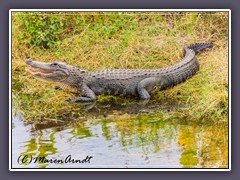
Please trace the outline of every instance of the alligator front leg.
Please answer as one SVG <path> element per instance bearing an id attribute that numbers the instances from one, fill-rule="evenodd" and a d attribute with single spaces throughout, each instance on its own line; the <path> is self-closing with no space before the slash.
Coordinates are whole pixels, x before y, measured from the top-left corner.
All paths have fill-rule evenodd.
<path id="1" fill-rule="evenodd" d="M 160 77 L 151 77 L 144 79 L 138 83 L 137 88 L 137 90 L 140 100 L 149 100 L 150 98 L 149 91 L 150 91 L 156 86 L 161 86 L 162 78 Z"/>
<path id="2" fill-rule="evenodd" d="M 75 99 L 70 99 L 70 97 L 67 101 L 71 103 L 85 102 L 89 102 L 94 101 L 96 100 L 96 96 L 94 92 L 86 85 L 82 85 L 81 90 L 85 96 L 86 97 L 79 97 Z"/>

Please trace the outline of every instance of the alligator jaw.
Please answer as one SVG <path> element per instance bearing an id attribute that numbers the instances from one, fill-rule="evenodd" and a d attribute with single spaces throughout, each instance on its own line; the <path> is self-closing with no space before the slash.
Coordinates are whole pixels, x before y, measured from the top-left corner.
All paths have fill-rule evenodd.
<path id="1" fill-rule="evenodd" d="M 60 67 L 54 67 L 53 68 L 52 63 L 47 63 L 34 61 L 31 59 L 27 59 L 25 63 L 29 65 L 30 66 L 26 68 L 26 71 L 30 73 L 32 75 L 38 78 L 39 78 L 52 81 L 61 82 L 67 78 L 68 76 L 67 72 L 62 68 Z"/>
<path id="2" fill-rule="evenodd" d="M 28 67 L 27 66 L 26 71 L 33 75 L 41 75 L 39 74 L 45 75 L 49 75 L 54 73 L 55 71 L 50 70 L 50 71 L 45 70 L 43 69 L 32 67 Z"/>

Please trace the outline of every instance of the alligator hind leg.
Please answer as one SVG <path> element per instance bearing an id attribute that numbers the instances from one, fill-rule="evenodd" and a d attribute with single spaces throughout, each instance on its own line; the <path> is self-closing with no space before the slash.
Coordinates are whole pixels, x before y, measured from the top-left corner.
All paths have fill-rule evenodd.
<path id="1" fill-rule="evenodd" d="M 160 86 L 161 84 L 161 77 L 150 77 L 145 79 L 144 79 L 138 83 L 137 87 L 137 91 L 140 99 L 143 100 L 149 100 L 150 98 L 149 91 L 150 91 L 156 86 Z"/>

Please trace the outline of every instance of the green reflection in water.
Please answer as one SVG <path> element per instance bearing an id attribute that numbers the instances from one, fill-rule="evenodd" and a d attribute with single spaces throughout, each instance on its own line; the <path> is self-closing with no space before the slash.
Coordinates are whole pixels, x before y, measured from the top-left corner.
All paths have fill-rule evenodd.
<path id="1" fill-rule="evenodd" d="M 181 128 L 180 133 L 178 139 L 178 141 L 179 145 L 183 147 L 183 151 L 181 155 L 180 162 L 183 166 L 185 168 L 190 168 L 194 167 L 198 164 L 199 160 L 197 156 L 197 140 L 195 136 L 196 131 L 194 128 L 190 127 L 188 129 L 184 128 Z"/>
<path id="2" fill-rule="evenodd" d="M 172 143 L 170 142 L 174 139 L 174 135 L 177 128 L 173 125 L 169 126 L 166 122 L 162 121 L 161 115 L 152 114 L 148 115 L 140 115 L 135 117 L 131 117 L 125 113 L 119 118 L 115 120 L 112 119 L 98 122 L 102 125 L 103 136 L 107 139 L 105 140 L 110 140 L 114 137 L 118 138 L 120 142 L 122 147 L 126 147 L 125 150 L 130 147 L 141 147 L 144 152 L 152 153 L 156 153 L 167 144 Z"/>
<path id="3" fill-rule="evenodd" d="M 64 142 L 69 143 L 69 147 L 78 146 L 78 143 L 82 143 L 82 147 L 86 143 L 85 139 L 89 139 L 87 145 L 91 143 L 91 137 L 106 142 L 106 145 L 100 144 L 100 145 L 108 147 L 99 147 L 103 156 L 111 153 L 116 156 L 120 151 L 124 154 L 120 158 L 126 158 L 125 155 L 137 152 L 140 154 L 139 157 L 145 156 L 146 158 L 139 163 L 154 164 L 162 164 L 161 158 L 166 157 L 173 160 L 175 164 L 172 165 L 184 168 L 197 168 L 195 167 L 212 168 L 216 167 L 221 168 L 228 168 L 228 131 L 226 125 L 219 125 L 207 126 L 190 124 L 192 125 L 185 124 L 183 125 L 163 120 L 162 114 L 149 114 L 134 116 L 129 116 L 128 114 L 118 115 L 118 118 L 109 116 L 109 119 L 93 119 L 83 122 L 71 127 L 67 131 L 59 132 L 53 128 L 45 130 L 44 136 L 41 132 L 24 144 L 26 149 L 22 154 L 22 155 L 26 154 L 41 157 L 47 157 L 53 155 L 59 155 L 58 151 L 62 152 L 61 139 L 68 139 Z M 49 165 L 45 163 L 39 163 L 39 168 L 44 168 Z M 114 152 L 111 148 L 116 145 L 118 152 Z M 58 133 L 61 133 L 61 138 L 56 138 Z M 72 142 L 77 142 L 73 146 Z M 96 144 L 92 144 L 93 148 Z"/>
<path id="4" fill-rule="evenodd" d="M 79 139 L 88 138 L 86 137 L 91 137 L 92 135 L 92 134 L 89 129 L 90 128 L 86 127 L 84 123 L 80 124 L 76 125 L 78 126 L 73 127 L 71 131 L 69 132 L 72 136 L 73 137 L 69 138 L 69 142 L 70 141 L 75 138 Z"/>
<path id="5" fill-rule="evenodd" d="M 25 146 L 26 150 L 27 151 L 22 152 L 21 155 L 24 156 L 28 155 L 28 157 L 32 157 L 34 158 L 38 157 L 38 159 L 37 160 L 33 159 L 33 161 L 35 164 L 39 164 L 38 168 L 46 168 L 49 164 L 44 162 L 44 159 L 48 159 L 46 158 L 50 155 L 53 155 L 57 153 L 57 148 L 54 147 L 55 143 L 56 143 L 54 135 L 56 133 L 52 131 L 52 132 L 49 133 L 49 137 L 44 136 L 43 137 L 41 133 L 35 138 L 33 138 L 26 142 Z M 24 163 L 23 165 L 28 165 L 28 163 Z"/>

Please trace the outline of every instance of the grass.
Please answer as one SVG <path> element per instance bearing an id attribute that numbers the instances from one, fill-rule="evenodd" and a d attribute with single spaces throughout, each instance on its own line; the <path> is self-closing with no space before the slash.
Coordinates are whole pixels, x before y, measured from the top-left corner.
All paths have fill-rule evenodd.
<path id="1" fill-rule="evenodd" d="M 197 55 L 200 65 L 200 71 L 192 78 L 187 81 L 172 88 L 159 92 L 151 98 L 158 102 L 164 99 L 174 99 L 181 103 L 186 103 L 185 108 L 180 108 L 170 112 L 170 118 L 176 118 L 185 119 L 195 122 L 207 123 L 228 122 L 228 16 L 227 12 L 219 12 L 215 13 L 211 12 L 151 12 L 147 13 L 141 12 L 103 12 L 45 13 L 33 14 L 19 13 L 13 13 L 12 30 L 12 60 L 13 104 L 16 110 L 22 112 L 28 121 L 38 121 L 45 117 L 56 118 L 59 114 L 78 113 L 80 118 L 82 114 L 78 112 L 80 104 L 69 104 L 64 100 L 77 95 L 69 92 L 54 90 L 53 84 L 43 83 L 26 74 L 25 69 L 25 60 L 29 57 L 38 61 L 49 62 L 53 61 L 57 59 L 90 71 L 114 68 L 149 68 L 151 69 L 165 67 L 177 63 L 184 55 L 183 48 L 192 43 L 205 42 L 214 42 L 214 48 Z M 41 36 L 34 36 L 34 34 L 28 33 L 28 29 L 24 25 L 23 18 L 30 18 L 34 16 L 38 18 L 42 17 L 41 21 L 49 22 L 53 16 L 55 21 L 63 25 L 55 26 L 57 33 L 55 39 L 50 37 L 41 26 L 37 27 L 33 24 L 31 26 L 35 32 L 44 34 Z M 101 102 L 114 97 L 106 96 L 100 96 L 98 101 Z M 43 43 L 34 43 L 43 41 L 47 39 L 51 39 L 51 44 Z M 128 102 L 132 100 L 115 97 L 118 100 Z"/>

